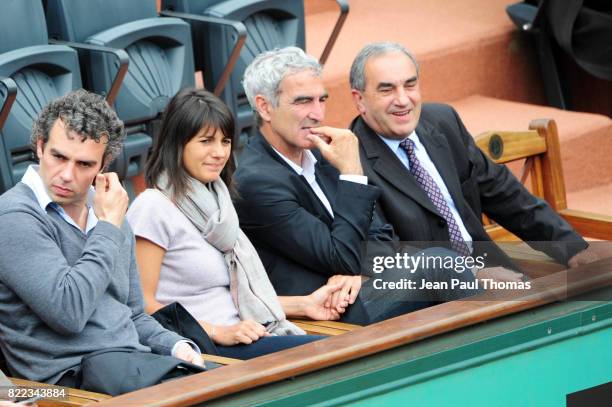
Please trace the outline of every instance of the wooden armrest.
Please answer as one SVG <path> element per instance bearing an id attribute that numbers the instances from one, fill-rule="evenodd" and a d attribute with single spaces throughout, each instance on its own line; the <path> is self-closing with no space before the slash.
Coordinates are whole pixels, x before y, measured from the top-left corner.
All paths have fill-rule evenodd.
<path id="1" fill-rule="evenodd" d="M 544 253 L 534 250 L 525 243 L 519 243 L 503 244 L 503 242 L 499 242 L 500 248 L 510 257 L 512 261 L 520 267 L 532 278 L 539 278 L 559 271 L 566 270 L 566 266 L 558 263 L 553 259 Z"/>
<path id="2" fill-rule="evenodd" d="M 68 397 L 56 400 L 52 399 L 44 399 L 37 401 L 37 406 L 82 406 L 97 402 L 111 398 L 111 396 L 109 395 L 71 388 L 67 388 L 68 392 Z M 62 387 L 44 383 L 15 378 L 9 378 L 16 386 L 23 387 Z"/>
<path id="3" fill-rule="evenodd" d="M 334 321 L 320 321 L 296 319 L 292 319 L 291 322 L 305 331 L 309 334 L 320 335 L 335 336 L 361 328 L 361 326 L 357 325 Z"/>
<path id="4" fill-rule="evenodd" d="M 243 360 L 225 357 L 214 355 L 206 354 L 202 354 L 202 360 L 217 363 L 223 365 L 229 365 L 240 362 L 243 362 Z"/>
<path id="5" fill-rule="evenodd" d="M 560 215 L 579 233 L 583 236 L 597 239 L 608 240 L 612 240 L 612 216 L 591 213 L 582 211 L 567 209 L 559 210 Z"/>
<path id="6" fill-rule="evenodd" d="M 520 241 L 521 239 L 504 228 L 497 224 L 491 224 L 486 226 L 485 225 L 485 230 L 492 240 L 497 241 Z"/>

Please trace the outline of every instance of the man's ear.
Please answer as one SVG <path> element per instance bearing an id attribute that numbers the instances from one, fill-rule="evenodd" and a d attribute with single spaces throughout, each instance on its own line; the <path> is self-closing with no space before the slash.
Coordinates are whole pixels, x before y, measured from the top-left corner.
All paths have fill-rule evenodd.
<path id="1" fill-rule="evenodd" d="M 353 100 L 355 106 L 360 114 L 365 114 L 365 108 L 363 100 L 363 96 L 362 92 L 356 89 L 351 89 L 351 93 Z"/>
<path id="2" fill-rule="evenodd" d="M 261 118 L 265 123 L 271 121 L 271 111 L 273 107 L 269 101 L 265 97 L 261 95 L 255 95 L 255 106 L 258 113 Z"/>
<path id="3" fill-rule="evenodd" d="M 105 153 L 102 160 L 101 167 L 99 171 L 99 172 L 103 173 L 107 172 L 108 169 L 114 158 L 111 153 Z"/>
<path id="4" fill-rule="evenodd" d="M 44 143 L 42 137 L 38 137 L 36 141 L 36 152 L 39 162 L 41 161 L 43 154 L 44 147 Z"/>

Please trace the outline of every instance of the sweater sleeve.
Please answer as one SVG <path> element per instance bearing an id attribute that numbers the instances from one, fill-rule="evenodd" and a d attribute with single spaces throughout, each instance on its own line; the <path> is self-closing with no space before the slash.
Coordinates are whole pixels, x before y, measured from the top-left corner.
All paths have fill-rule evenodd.
<path id="1" fill-rule="evenodd" d="M 58 243 L 59 238 L 51 228 L 34 215 L 24 212 L 12 212 L 0 216 L 0 245 L 4 253 L 0 257 L 0 277 L 5 284 L 31 308 L 34 313 L 52 329 L 60 334 L 71 335 L 81 332 L 97 307 L 110 282 L 115 260 L 124 241 L 124 236 L 120 229 L 107 222 L 100 221 L 91 233 L 78 260 L 72 266 L 68 263 Z"/>

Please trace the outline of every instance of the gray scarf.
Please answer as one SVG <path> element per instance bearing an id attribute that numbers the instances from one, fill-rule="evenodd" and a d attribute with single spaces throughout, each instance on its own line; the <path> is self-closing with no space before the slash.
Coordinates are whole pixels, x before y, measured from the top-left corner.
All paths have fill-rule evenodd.
<path id="1" fill-rule="evenodd" d="M 172 200 L 179 209 L 196 227 L 207 242 L 223 253 L 230 274 L 230 291 L 241 320 L 251 319 L 266 326 L 267 332 L 278 335 L 303 335 L 305 332 L 287 320 L 284 312 L 255 248 L 239 227 L 239 221 L 227 187 L 221 179 L 209 184 L 204 184 L 189 176 L 186 195 L 176 200 Z M 158 185 L 162 192 L 171 198 L 173 195 L 168 187 L 167 176 L 164 172 L 160 178 Z"/>

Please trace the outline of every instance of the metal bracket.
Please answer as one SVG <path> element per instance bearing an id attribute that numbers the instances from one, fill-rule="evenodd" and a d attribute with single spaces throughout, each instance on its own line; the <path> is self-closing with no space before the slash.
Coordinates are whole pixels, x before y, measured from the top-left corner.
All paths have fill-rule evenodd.
<path id="1" fill-rule="evenodd" d="M 7 119 L 12 106 L 16 98 L 17 92 L 18 91 L 17 86 L 13 79 L 9 78 L 0 78 L 0 83 L 6 88 L 7 94 L 5 99 L 0 110 L 0 133 Z"/>
<path id="2" fill-rule="evenodd" d="M 349 5 L 347 0 L 336 0 L 340 8 L 340 13 L 330 36 L 325 46 L 319 61 L 320 61 L 321 65 L 324 65 L 328 58 L 340 32 L 348 15 L 349 9 Z"/>
<path id="3" fill-rule="evenodd" d="M 106 100 L 108 104 L 112 106 L 116 98 L 128 69 L 129 61 L 129 57 L 126 51 L 122 49 L 118 49 L 96 45 L 50 39 L 49 44 L 64 45 L 74 48 L 87 51 L 109 53 L 115 55 L 119 62 L 119 68 L 113 80 L 110 88 L 106 95 Z"/>

